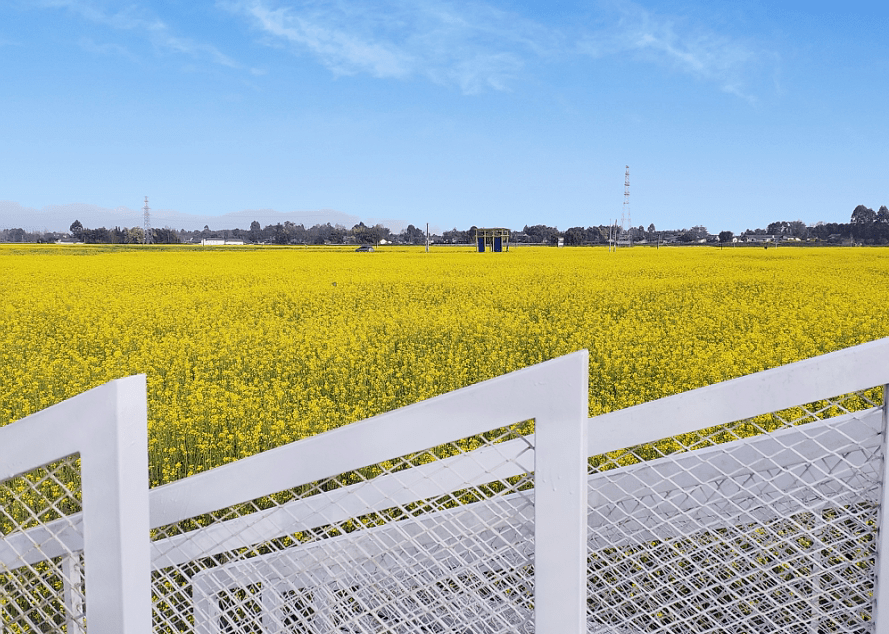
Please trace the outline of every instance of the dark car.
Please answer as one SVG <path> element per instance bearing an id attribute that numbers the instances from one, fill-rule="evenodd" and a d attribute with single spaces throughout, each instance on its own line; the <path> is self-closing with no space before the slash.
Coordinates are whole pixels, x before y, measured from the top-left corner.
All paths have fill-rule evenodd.
<path id="1" fill-rule="evenodd" d="M 354 250 L 357 252 L 374 252 L 375 250 L 373 246 L 369 245 L 363 245 Z"/>

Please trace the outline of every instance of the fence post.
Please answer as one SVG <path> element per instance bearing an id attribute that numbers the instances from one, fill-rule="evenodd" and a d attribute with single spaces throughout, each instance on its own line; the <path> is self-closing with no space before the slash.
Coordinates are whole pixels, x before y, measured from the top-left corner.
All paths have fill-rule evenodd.
<path id="1" fill-rule="evenodd" d="M 873 616 L 876 634 L 889 634 L 889 516 L 887 516 L 887 504 L 889 504 L 889 495 L 887 495 L 887 486 L 889 480 L 889 437 L 889 385 L 883 385 L 882 423 L 882 471 L 876 561 L 876 586 L 874 595 Z"/>
<path id="2" fill-rule="evenodd" d="M 115 380 L 0 428 L 0 482 L 69 456 L 79 453 L 82 502 L 82 545 L 74 546 L 57 536 L 44 546 L 72 554 L 83 550 L 86 618 L 91 634 L 147 634 L 151 633 L 150 539 L 149 535 L 146 376 L 138 375 Z M 65 561 L 62 575 L 68 578 L 69 586 L 61 588 L 60 603 L 65 604 L 69 614 L 76 614 L 74 584 L 78 582 L 73 562 Z M 42 551 L 44 543 L 34 543 L 34 551 Z"/>
<path id="3" fill-rule="evenodd" d="M 80 559 L 80 554 L 69 554 L 62 559 L 63 579 L 63 591 L 66 616 L 66 634 L 82 634 L 86 633 L 85 622 L 85 613 L 83 579 L 83 570 Z"/>
<path id="4" fill-rule="evenodd" d="M 587 471 L 586 434 L 588 410 L 588 354 L 575 356 L 576 362 L 565 368 L 565 376 L 557 377 L 562 389 L 567 388 L 568 402 L 559 403 L 559 414 L 554 416 L 539 416 L 535 418 L 535 490 L 534 620 L 536 634 L 586 634 L 587 510 Z"/>
<path id="5" fill-rule="evenodd" d="M 106 421 L 81 452 L 82 466 L 86 603 L 86 619 L 90 631 L 99 634 L 147 634 L 152 631 L 150 546 L 148 504 L 147 409 L 146 376 L 138 375 L 116 380 L 92 391 L 100 401 L 97 408 L 83 417 Z"/>

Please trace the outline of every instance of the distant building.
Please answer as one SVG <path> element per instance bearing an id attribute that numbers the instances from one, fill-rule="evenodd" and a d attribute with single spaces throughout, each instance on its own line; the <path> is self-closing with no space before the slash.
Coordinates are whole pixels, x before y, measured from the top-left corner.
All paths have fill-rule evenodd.
<path id="1" fill-rule="evenodd" d="M 746 243 L 774 243 L 776 244 L 779 240 L 779 236 L 775 235 L 765 234 L 746 234 Z"/>
<path id="2" fill-rule="evenodd" d="M 240 246 L 245 244 L 244 240 L 236 239 L 214 238 L 204 238 L 200 241 L 202 246 Z"/>

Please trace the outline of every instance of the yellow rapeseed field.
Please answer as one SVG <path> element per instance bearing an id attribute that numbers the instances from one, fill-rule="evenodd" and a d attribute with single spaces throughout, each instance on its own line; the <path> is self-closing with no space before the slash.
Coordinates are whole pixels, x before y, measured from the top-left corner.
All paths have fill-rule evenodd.
<path id="1" fill-rule="evenodd" d="M 889 269 L 889 249 L 824 248 L 636 248 L 610 253 L 604 248 L 518 248 L 503 254 L 476 254 L 465 248 L 385 249 L 369 255 L 348 249 L 137 247 L 26 247 L 0 246 L 0 424 L 8 423 L 114 378 L 142 372 L 148 375 L 151 482 L 154 486 L 298 439 L 583 348 L 591 350 L 590 415 L 605 412 L 889 335 L 889 305 L 882 296 Z"/>

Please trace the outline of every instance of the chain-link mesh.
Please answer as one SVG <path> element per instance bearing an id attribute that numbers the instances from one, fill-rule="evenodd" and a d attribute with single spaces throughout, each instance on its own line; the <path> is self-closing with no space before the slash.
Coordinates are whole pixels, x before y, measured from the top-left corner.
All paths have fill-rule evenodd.
<path id="1" fill-rule="evenodd" d="M 153 536 L 153 603 L 155 632 L 240 633 L 277 632 L 471 632 L 484 633 L 530 631 L 532 624 L 533 576 L 533 437 L 527 422 L 363 468 L 155 530 Z"/>
<path id="2" fill-rule="evenodd" d="M 80 634 L 86 631 L 85 610 L 85 591 L 82 546 L 80 460 L 77 454 L 0 482 L 0 605 L 0 633 L 62 632 Z"/>
<path id="3" fill-rule="evenodd" d="M 881 486 L 882 388 L 876 388 L 590 458 L 589 485 L 588 616 L 591 631 L 696 633 L 713 632 L 777 632 L 822 633 L 871 631 L 877 522 Z"/>

